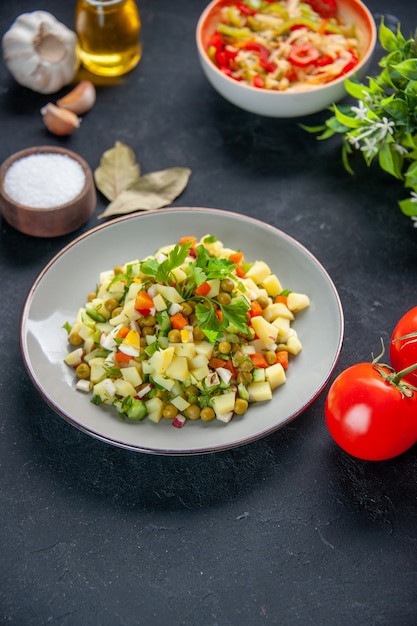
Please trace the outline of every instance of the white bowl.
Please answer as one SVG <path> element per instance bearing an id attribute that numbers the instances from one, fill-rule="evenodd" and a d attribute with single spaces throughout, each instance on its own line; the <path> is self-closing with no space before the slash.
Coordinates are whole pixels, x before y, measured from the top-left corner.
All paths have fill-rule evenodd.
<path id="1" fill-rule="evenodd" d="M 211 85 L 228 101 L 244 110 L 261 115 L 273 117 L 291 118 L 313 114 L 327 107 L 343 98 L 346 94 L 344 79 L 355 75 L 359 78 L 364 76 L 370 63 L 377 39 L 377 34 L 375 22 L 369 10 L 360 0 L 338 0 L 338 14 L 346 24 L 354 24 L 362 56 L 360 61 L 356 67 L 345 75 L 326 84 L 304 91 L 295 92 L 275 91 L 253 87 L 233 79 L 223 73 L 210 59 L 206 51 L 210 37 L 216 28 L 222 6 L 230 4 L 230 0 L 214 0 L 206 8 L 201 15 L 197 25 L 196 34 L 196 39 L 199 58 L 204 72 Z"/>
<path id="2" fill-rule="evenodd" d="M 52 259 L 38 277 L 28 295 L 21 317 L 21 346 L 23 358 L 29 375 L 46 402 L 60 415 L 72 425 L 104 442 L 132 450 L 156 454 L 184 455 L 212 452 L 246 444 L 270 433 L 290 422 L 313 402 L 325 386 L 337 363 L 342 344 L 344 323 L 342 309 L 337 292 L 329 276 L 318 260 L 302 245 L 278 229 L 257 220 L 230 212 L 203 208 L 171 208 L 123 217 L 99 226 L 75 239 Z M 113 407 L 95 406 L 88 395 L 75 390 L 75 374 L 63 361 L 70 348 L 63 324 L 73 322 L 88 293 L 95 288 L 100 272 L 136 258 L 143 258 L 164 245 L 177 242 L 183 235 L 193 235 L 199 238 L 209 233 L 215 235 L 228 247 L 242 250 L 247 260 L 263 260 L 278 274 L 283 285 L 309 295 L 312 303 L 307 310 L 298 314 L 294 326 L 303 344 L 303 350 L 290 364 L 285 385 L 274 391 L 272 401 L 256 403 L 244 416 L 235 416 L 228 425 L 216 419 L 211 422 L 190 421 L 181 429 L 173 428 L 169 419 L 157 424 L 149 420 L 137 423 L 121 420 Z"/>

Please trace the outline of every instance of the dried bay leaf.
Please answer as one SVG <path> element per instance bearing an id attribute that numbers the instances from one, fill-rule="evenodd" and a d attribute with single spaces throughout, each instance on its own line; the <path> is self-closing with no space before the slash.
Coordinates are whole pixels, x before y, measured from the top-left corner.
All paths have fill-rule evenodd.
<path id="1" fill-rule="evenodd" d="M 95 183 L 100 192 L 110 201 L 115 200 L 122 192 L 130 187 L 140 178 L 140 167 L 136 160 L 135 154 L 131 148 L 117 140 L 114 147 L 106 151 L 102 156 L 99 167 L 95 170 L 94 175 Z"/>
<path id="2" fill-rule="evenodd" d="M 134 181 L 130 187 L 122 190 L 112 202 L 108 206 L 105 211 L 97 217 L 101 218 L 120 215 L 142 210 L 154 210 L 168 205 L 180 195 L 185 188 L 191 174 L 191 169 L 179 167 L 174 167 L 163 170 L 152 172 L 140 177 Z"/>

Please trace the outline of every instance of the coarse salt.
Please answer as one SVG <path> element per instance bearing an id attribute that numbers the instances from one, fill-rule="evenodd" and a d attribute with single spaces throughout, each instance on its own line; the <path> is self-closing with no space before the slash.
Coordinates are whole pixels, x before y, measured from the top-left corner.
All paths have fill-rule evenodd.
<path id="1" fill-rule="evenodd" d="M 83 169 L 79 163 L 68 155 L 56 153 L 36 153 L 22 158 L 13 163 L 8 169 L 4 178 L 4 190 L 11 199 L 20 204 L 32 208 L 47 209 L 62 205 L 76 198 L 82 190 L 85 184 L 86 177 Z"/>

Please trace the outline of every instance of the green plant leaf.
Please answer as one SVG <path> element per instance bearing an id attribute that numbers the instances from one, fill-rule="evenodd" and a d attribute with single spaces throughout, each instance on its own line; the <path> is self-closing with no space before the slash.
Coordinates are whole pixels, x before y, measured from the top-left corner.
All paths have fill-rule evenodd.
<path id="1" fill-rule="evenodd" d="M 382 20 L 379 29 L 379 40 L 383 48 L 388 51 L 398 50 L 398 43 L 397 38 L 393 32 L 387 27 Z"/>
<path id="2" fill-rule="evenodd" d="M 382 169 L 393 176 L 399 179 L 403 178 L 401 171 L 402 160 L 400 154 L 391 148 L 392 144 L 384 143 L 378 154 L 379 164 Z"/>
<path id="3" fill-rule="evenodd" d="M 369 93 L 369 89 L 365 85 L 346 79 L 344 83 L 347 93 L 358 100 L 363 98 L 366 93 Z"/>
<path id="4" fill-rule="evenodd" d="M 417 80 L 417 59 L 409 59 L 397 64 L 392 68 L 396 71 L 402 76 L 408 80 L 413 80 L 413 81 Z"/>
<path id="5" fill-rule="evenodd" d="M 417 203 L 414 201 L 410 199 L 406 199 L 399 202 L 399 205 L 403 213 L 408 216 L 417 216 Z"/>
<path id="6" fill-rule="evenodd" d="M 405 173 L 405 186 L 413 189 L 417 189 L 417 161 L 414 161 L 408 168 L 406 172 Z"/>
<path id="7" fill-rule="evenodd" d="M 335 116 L 338 122 L 345 127 L 352 129 L 358 128 L 362 125 L 362 121 L 352 116 L 347 115 L 341 111 L 339 107 L 334 107 Z"/>

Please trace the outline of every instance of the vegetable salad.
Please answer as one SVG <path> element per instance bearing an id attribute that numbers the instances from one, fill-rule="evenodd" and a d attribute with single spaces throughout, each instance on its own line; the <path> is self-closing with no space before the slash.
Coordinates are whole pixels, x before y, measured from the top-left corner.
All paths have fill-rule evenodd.
<path id="1" fill-rule="evenodd" d="M 93 404 L 114 406 L 121 418 L 139 421 L 146 419 L 159 422 L 166 417 L 179 429 L 189 420 L 209 421 L 216 419 L 226 423 L 235 415 L 243 415 L 252 403 L 271 400 L 273 390 L 285 383 L 290 362 L 302 349 L 301 341 L 291 324 L 297 312 L 309 306 L 310 302 L 308 295 L 283 289 L 279 279 L 264 261 L 246 262 L 243 252 L 227 248 L 212 235 L 206 235 L 198 242 L 195 237 L 185 237 L 177 243 L 160 248 L 156 254 L 101 273 L 98 286 L 79 310 L 74 323 L 65 325 L 72 348 L 64 360 L 75 372 L 77 389 L 91 394 Z"/>
<path id="2" fill-rule="evenodd" d="M 254 87 L 280 91 L 294 91 L 307 90 L 334 80 L 352 70 L 358 63 L 360 55 L 354 27 L 345 25 L 337 15 L 336 6 L 331 0 L 307 0 L 303 2 L 296 0 L 282 0 L 278 2 L 267 0 L 244 0 L 240 2 L 232 2 L 222 7 L 220 20 L 215 31 L 210 39 L 207 52 L 210 58 L 220 70 L 232 78 Z"/>

